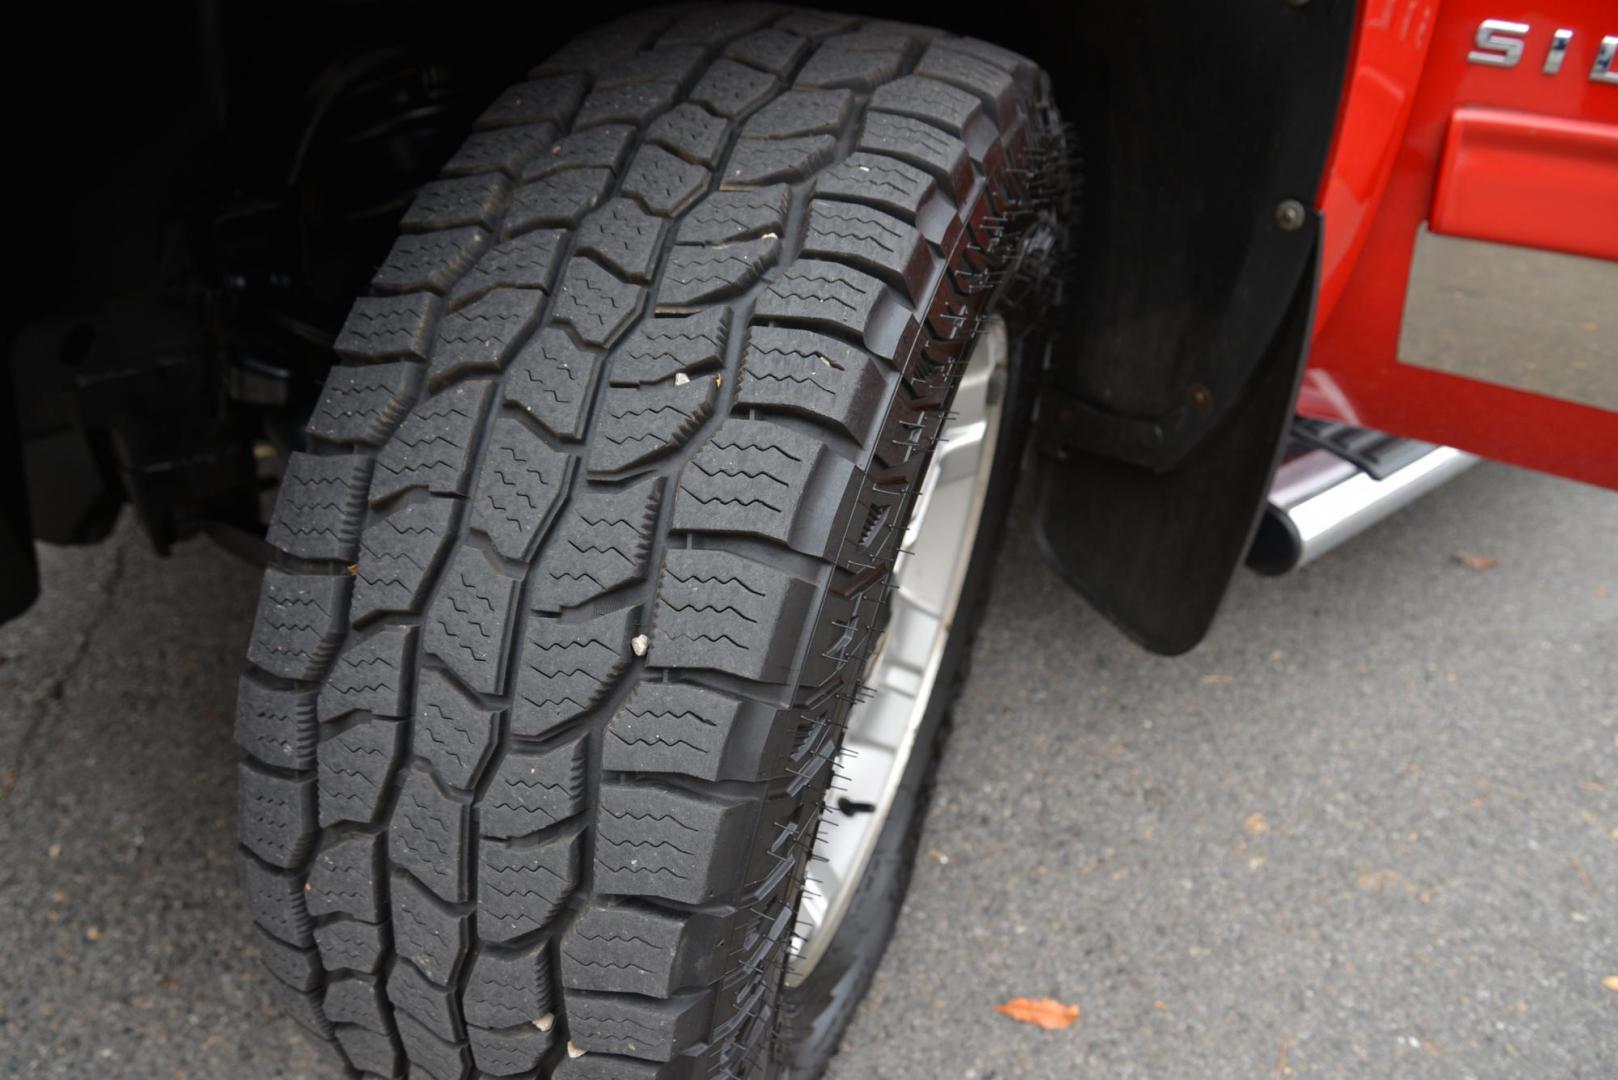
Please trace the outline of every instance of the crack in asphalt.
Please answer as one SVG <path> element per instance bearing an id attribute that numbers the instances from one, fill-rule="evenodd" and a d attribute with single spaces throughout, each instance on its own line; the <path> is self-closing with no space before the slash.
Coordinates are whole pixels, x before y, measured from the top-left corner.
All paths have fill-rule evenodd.
<path id="1" fill-rule="evenodd" d="M 114 548 L 111 570 L 102 586 L 100 599 L 87 619 L 67 661 L 52 679 L 40 700 L 51 703 L 51 707 L 37 707 L 25 725 L 16 747 L 16 761 L 0 777 L 0 802 L 5 801 L 18 786 L 28 763 L 31 745 L 47 719 L 58 714 L 65 698 L 68 684 L 85 662 L 98 627 L 113 608 L 118 586 L 122 583 L 126 569 L 126 549 L 120 544 Z"/>

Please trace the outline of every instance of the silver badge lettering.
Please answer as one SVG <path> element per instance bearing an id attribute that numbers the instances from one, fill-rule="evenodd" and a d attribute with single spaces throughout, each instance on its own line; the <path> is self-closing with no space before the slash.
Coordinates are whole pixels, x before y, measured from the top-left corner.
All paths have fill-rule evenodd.
<path id="1" fill-rule="evenodd" d="M 1527 36 L 1533 31 L 1528 23 L 1496 19 L 1485 19 L 1479 24 L 1474 37 L 1474 46 L 1467 55 L 1468 62 L 1506 69 L 1517 67 L 1524 56 Z M 1618 35 L 1609 34 L 1601 37 L 1588 78 L 1591 82 L 1618 85 Z M 1543 75 L 1556 76 L 1561 72 L 1575 37 L 1574 29 L 1564 27 L 1553 30 L 1541 67 Z"/>
<path id="2" fill-rule="evenodd" d="M 1528 24 L 1504 20 L 1486 19 L 1479 26 L 1475 36 L 1475 47 L 1468 55 L 1468 60 L 1474 63 L 1505 68 L 1515 67 L 1521 60 L 1524 49 L 1524 36 L 1531 30 Z"/>
<path id="3" fill-rule="evenodd" d="M 1602 39 L 1589 77 L 1591 81 L 1618 85 L 1618 70 L 1614 70 L 1614 60 L 1618 53 L 1618 35 L 1606 35 Z"/>

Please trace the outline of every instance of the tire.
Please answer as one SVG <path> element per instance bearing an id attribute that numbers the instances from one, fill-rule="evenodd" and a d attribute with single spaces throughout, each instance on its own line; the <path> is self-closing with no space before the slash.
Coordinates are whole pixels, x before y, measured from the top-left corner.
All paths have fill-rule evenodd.
<path id="1" fill-rule="evenodd" d="M 402 217 L 402 234 L 335 342 L 339 358 L 286 472 L 267 538 L 277 551 L 265 576 L 239 697 L 240 833 L 246 901 L 279 1004 L 363 1074 L 641 1080 L 814 1076 L 824 1067 L 892 929 L 948 695 L 937 695 L 871 872 L 812 978 L 785 988 L 794 921 L 844 722 L 886 614 L 889 574 L 975 330 L 1015 284 L 1044 277 L 1030 237 L 1048 245 L 1062 142 L 1043 75 L 1026 60 L 984 42 L 793 9 L 738 5 L 637 15 L 573 42 L 489 107 L 466 143 Z M 990 503 L 1003 507 L 1017 463 L 1016 437 L 999 446 Z M 986 581 L 991 544 L 977 546 L 963 625 Z M 1012 436 L 1026 427 L 1027 367 L 1013 378 Z M 948 644 L 946 687 L 970 636 L 958 630 Z"/>

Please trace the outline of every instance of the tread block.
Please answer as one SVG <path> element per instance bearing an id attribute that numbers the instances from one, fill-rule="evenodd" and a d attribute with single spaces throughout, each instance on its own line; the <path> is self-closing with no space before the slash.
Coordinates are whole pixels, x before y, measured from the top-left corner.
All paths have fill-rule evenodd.
<path id="1" fill-rule="evenodd" d="M 265 540 L 286 553 L 309 559 L 349 560 L 353 554 L 363 516 L 371 462 L 369 455 L 357 454 L 327 456 L 296 452 L 290 455 Z"/>
<path id="2" fill-rule="evenodd" d="M 636 53 L 630 62 L 610 66 L 599 73 L 595 83 L 596 87 L 610 87 L 639 82 L 672 82 L 683 85 L 701 66 L 705 57 L 705 49 L 696 45 L 680 46 L 664 46 Z"/>
<path id="3" fill-rule="evenodd" d="M 596 430 L 598 438 L 590 447 L 589 470 L 592 474 L 611 474 L 655 459 L 682 447 L 713 411 L 720 378 L 705 375 L 694 379 L 630 387 L 608 387 Z"/>
<path id="4" fill-rule="evenodd" d="M 376 973 L 380 968 L 383 955 L 388 943 L 385 926 L 354 919 L 335 919 L 323 923 L 314 930 L 314 936 L 324 967 L 329 971 L 351 970 L 357 972 Z"/>
<path id="5" fill-rule="evenodd" d="M 529 181 L 571 170 L 593 169 L 619 173 L 636 129 L 630 125 L 601 125 L 582 129 L 563 136 L 552 145 L 546 153 L 536 158 L 525 167 L 523 177 Z"/>
<path id="6" fill-rule="evenodd" d="M 854 109 L 854 95 L 847 89 L 793 89 L 780 94 L 753 114 L 742 126 L 743 138 L 775 139 L 822 134 L 836 137 L 841 131 Z"/>
<path id="7" fill-rule="evenodd" d="M 410 1015 L 442 1039 L 453 1042 L 461 1038 L 462 1028 L 454 989 L 431 982 L 411 963 L 394 964 L 386 985 L 387 996 L 395 1008 Z"/>
<path id="8" fill-rule="evenodd" d="M 780 240 L 771 237 L 736 242 L 717 249 L 707 247 L 677 246 L 670 254 L 657 295 L 657 307 L 660 312 L 692 310 L 709 303 L 738 295 L 753 285 L 777 259 L 780 249 Z"/>
<path id="9" fill-rule="evenodd" d="M 568 227 L 574 225 L 603 198 L 611 183 L 613 175 L 607 168 L 579 168 L 560 171 L 519 187 L 513 197 L 511 208 L 504 221 L 504 235 L 509 237 L 542 227 Z"/>
<path id="10" fill-rule="evenodd" d="M 395 1020 L 399 1038 L 410 1062 L 412 1076 L 419 1069 L 436 1080 L 462 1080 L 469 1072 L 471 1064 L 469 1048 L 464 1044 L 449 1042 L 441 1039 L 420 1022 L 407 1013 L 395 1013 Z"/>
<path id="11" fill-rule="evenodd" d="M 319 720 L 328 721 L 360 709 L 383 717 L 403 717 L 409 713 L 409 690 L 416 629 L 412 626 L 388 626 L 351 643 L 337 658 L 320 693 L 318 709 Z"/>
<path id="12" fill-rule="evenodd" d="M 1037 68 L 1033 61 L 1022 55 L 1004 47 L 979 39 L 967 37 L 953 37 L 947 43 L 956 51 L 968 53 L 1001 68 L 1019 79 L 1031 79 Z"/>
<path id="13" fill-rule="evenodd" d="M 570 994 L 566 1000 L 571 1041 L 580 1048 L 591 1053 L 617 1054 L 666 1062 L 704 1037 L 712 1012 L 712 994 L 686 994 L 666 1000 L 634 997 Z"/>
<path id="14" fill-rule="evenodd" d="M 788 715 L 757 702 L 741 700 L 701 687 L 671 683 L 640 683 L 614 715 L 607 728 L 603 748 L 603 768 L 613 771 L 679 774 L 709 781 L 762 781 L 782 775 L 798 731 Z"/>
<path id="15" fill-rule="evenodd" d="M 409 875 L 395 873 L 390 882 L 390 902 L 395 951 L 399 957 L 412 963 L 434 982 L 447 986 L 456 979 L 461 960 L 468 947 L 471 916 L 446 909 L 422 884 Z"/>
<path id="16" fill-rule="evenodd" d="M 424 400 L 407 415 L 392 438 L 379 453 L 371 481 L 370 500 L 375 504 L 412 487 L 423 487 L 435 494 L 465 494 L 467 469 L 493 385 L 488 379 L 458 383 Z"/>
<path id="17" fill-rule="evenodd" d="M 565 330 L 549 328 L 542 331 L 519 351 L 503 384 L 504 400 L 519 407 L 559 438 L 578 439 L 582 437 L 598 363 L 597 354 L 577 346 Z"/>
<path id="18" fill-rule="evenodd" d="M 334 980 L 326 987 L 324 995 L 324 1011 L 329 1019 L 336 1024 L 352 1024 L 380 1034 L 390 1033 L 389 1013 L 380 984 L 372 977 L 361 975 L 349 975 Z"/>
<path id="19" fill-rule="evenodd" d="M 269 866 L 250 855 L 242 854 L 240 858 L 242 870 L 242 887 L 250 917 L 258 926 L 278 940 L 303 948 L 309 947 L 313 942 L 313 920 L 306 909 L 303 874 Z"/>
<path id="20" fill-rule="evenodd" d="M 351 1066 L 369 1076 L 391 1077 L 399 1074 L 403 1066 L 402 1053 L 395 1035 L 378 1033 L 365 1028 L 351 1025 L 337 1027 L 335 1034 L 344 1055 Z"/>
<path id="21" fill-rule="evenodd" d="M 314 764 L 318 737 L 315 713 L 316 691 L 312 689 L 288 689 L 269 686 L 251 673 L 244 673 L 239 680 L 234 727 L 235 741 L 254 758 L 269 765 L 289 770 L 306 770 Z"/>
<path id="22" fill-rule="evenodd" d="M 942 129 L 961 140 L 971 155 L 981 158 L 997 136 L 993 121 L 984 111 L 983 104 L 976 95 L 949 84 L 919 75 L 906 75 L 876 88 L 872 95 L 870 107 L 873 111 L 911 117 Z"/>
<path id="23" fill-rule="evenodd" d="M 765 101 L 777 84 L 776 78 L 767 72 L 727 59 L 721 59 L 711 64 L 689 95 L 690 100 L 709 109 L 720 116 L 733 119 Z"/>
<path id="24" fill-rule="evenodd" d="M 469 137 L 443 167 L 442 173 L 448 177 L 493 172 L 499 172 L 511 177 L 519 176 L 526 162 L 548 149 L 556 129 L 549 123 L 519 125 L 476 132 Z"/>
<path id="25" fill-rule="evenodd" d="M 758 808 L 749 802 L 730 803 L 643 785 L 603 783 L 596 818 L 595 888 L 604 893 L 648 897 L 693 904 L 709 903 L 738 887 L 747 868 L 747 843 Z"/>
<path id="26" fill-rule="evenodd" d="M 770 185 L 761 188 L 717 191 L 707 196 L 682 219 L 676 239 L 677 244 L 701 245 L 722 244 L 759 237 L 777 237 L 783 232 L 791 195 L 790 189 L 784 185 Z"/>
<path id="27" fill-rule="evenodd" d="M 499 222 L 509 197 L 509 182 L 500 174 L 488 173 L 479 175 L 430 181 L 424 184 L 400 221 L 401 231 L 425 231 L 455 227 L 476 226 L 492 230 Z"/>
<path id="28" fill-rule="evenodd" d="M 833 159 L 837 142 L 827 134 L 802 137 L 771 140 L 744 139 L 737 142 L 722 174 L 721 187 L 725 189 L 753 187 L 780 182 L 802 182 Z"/>
<path id="29" fill-rule="evenodd" d="M 514 345 L 536 318 L 545 296 L 539 289 L 499 288 L 443 318 L 439 327 L 438 342 L 432 353 L 428 376 L 430 384 L 439 384 L 448 379 L 476 373 L 497 373 Z M 495 261 L 515 247 L 533 244 L 552 234 L 541 232 L 530 234 L 494 248 L 488 258 Z M 553 249 L 547 257 L 554 263 L 555 253 Z M 550 268 L 542 271 L 548 280 Z"/>
<path id="30" fill-rule="evenodd" d="M 596 904 L 586 908 L 564 933 L 560 950 L 562 983 L 570 990 L 637 994 L 668 999 L 682 986 L 709 984 L 732 963 L 727 953 L 733 930 L 724 920 L 701 914 L 682 915 L 637 906 Z"/>
<path id="31" fill-rule="evenodd" d="M 501 841 L 486 839 L 481 843 L 479 856 L 477 928 L 480 940 L 504 943 L 545 927 L 563 908 L 579 882 L 579 835 L 532 841 Z"/>
<path id="32" fill-rule="evenodd" d="M 552 314 L 552 319 L 570 324 L 580 339 L 591 345 L 608 347 L 640 312 L 642 289 L 617 277 L 609 270 L 588 258 L 570 259 L 556 294 Z"/>
<path id="33" fill-rule="evenodd" d="M 565 74 L 534 79 L 513 86 L 506 90 L 479 116 L 476 125 L 479 129 L 550 122 L 566 123 L 583 99 L 588 80 L 577 75 Z"/>
<path id="34" fill-rule="evenodd" d="M 921 169 L 878 154 L 858 151 L 828 169 L 816 180 L 814 190 L 817 195 L 836 197 L 877 206 L 913 224 L 928 197 L 937 190 L 935 179 Z"/>
<path id="35" fill-rule="evenodd" d="M 428 772 L 415 767 L 403 773 L 388 832 L 388 852 L 392 865 L 410 872 L 446 903 L 464 903 L 470 899 L 468 875 L 468 849 L 470 845 L 470 804 L 444 792 Z"/>
<path id="36" fill-rule="evenodd" d="M 903 290 L 913 303 L 921 303 L 930 293 L 934 273 L 939 261 L 914 227 L 882 211 L 866 205 L 816 199 L 811 202 L 809 228 L 803 251 L 804 255 L 841 260 L 872 274 Z"/>
<path id="37" fill-rule="evenodd" d="M 649 1061 L 613 1055 L 589 1054 L 581 1058 L 563 1060 L 553 1074 L 551 1080 L 688 1080 L 691 1074 L 689 1061 L 683 1060 L 670 1063 Z"/>
<path id="38" fill-rule="evenodd" d="M 406 413 L 417 392 L 422 376 L 420 365 L 409 362 L 392 362 L 359 367 L 336 366 L 329 372 L 319 400 L 305 429 L 308 433 L 331 442 L 377 446 L 383 442 Z"/>
<path id="39" fill-rule="evenodd" d="M 341 821 L 374 822 L 379 815 L 390 778 L 402 750 L 402 725 L 391 721 L 373 720 L 349 728 L 324 739 L 319 751 L 319 822 L 324 827 Z"/>
<path id="40" fill-rule="evenodd" d="M 506 1028 L 535 1021 L 551 1010 L 551 974 L 545 952 L 546 942 L 540 942 L 514 953 L 496 952 L 481 948 L 474 958 L 462 997 L 463 1010 L 468 1023 L 487 1029 Z"/>
<path id="41" fill-rule="evenodd" d="M 868 113 L 857 144 L 857 149 L 907 162 L 928 172 L 959 205 L 965 201 L 974 183 L 972 165 L 963 141 L 923 121 L 909 117 L 880 113 Z"/>
<path id="42" fill-rule="evenodd" d="M 824 421 L 858 442 L 864 443 L 885 411 L 889 391 L 882 367 L 863 350 L 840 340 L 805 330 L 755 326 L 750 332 L 737 390 L 738 407 L 781 410 Z"/>
<path id="43" fill-rule="evenodd" d="M 801 35 L 777 27 L 757 30 L 728 43 L 723 50 L 725 56 L 782 76 L 795 66 L 809 48 L 809 42 Z"/>
<path id="44" fill-rule="evenodd" d="M 664 481 L 659 477 L 617 492 L 576 494 L 559 522 L 549 546 L 541 553 L 530 601 L 536 610 L 554 612 L 578 605 L 627 584 L 645 579 L 656 518 Z"/>
<path id="45" fill-rule="evenodd" d="M 1006 130 L 1014 125 L 1018 111 L 1016 78 L 1006 68 L 984 57 L 957 48 L 955 41 L 932 42 L 914 69 L 916 74 L 951 84 L 977 96 L 1001 129 Z"/>
<path id="46" fill-rule="evenodd" d="M 314 949 L 297 947 L 283 942 L 264 931 L 261 927 L 255 927 L 255 935 L 261 958 L 265 967 L 274 977 L 295 990 L 308 991 L 321 984 L 323 977 L 323 970 L 320 956 Z"/>
<path id="47" fill-rule="evenodd" d="M 365 923 L 375 923 L 385 915 L 385 892 L 382 887 L 383 861 L 383 840 L 380 834 L 357 834 L 326 836 L 311 865 L 306 890 L 308 910 L 314 916 L 342 913 L 354 916 Z"/>
<path id="48" fill-rule="evenodd" d="M 816 592 L 814 585 L 780 570 L 728 552 L 696 550 L 669 550 L 659 582 L 647 664 L 653 667 L 691 667 L 722 671 L 756 680 L 780 682 L 789 678 Z"/>
<path id="49" fill-rule="evenodd" d="M 623 194 L 635 198 L 653 213 L 666 216 L 677 214 L 708 189 L 710 172 L 701 166 L 684 160 L 657 145 L 649 144 L 641 147 L 629 167 L 621 187 Z"/>
<path id="50" fill-rule="evenodd" d="M 962 227 L 954 205 L 938 186 L 932 175 L 917 167 L 883 155 L 859 151 L 827 169 L 816 179 L 814 193 L 822 199 L 834 199 L 863 204 L 885 212 L 915 227 L 920 234 L 943 251 L 952 251 Z"/>
<path id="51" fill-rule="evenodd" d="M 586 219 L 576 232 L 575 248 L 577 252 L 591 254 L 623 277 L 643 283 L 649 281 L 656 259 L 665 221 L 645 212 L 632 199 L 616 198 L 608 201 Z"/>
<path id="52" fill-rule="evenodd" d="M 540 1032 L 531 1022 L 507 1029 L 495 1031 L 476 1027 L 468 1028 L 468 1036 L 474 1060 L 479 1071 L 490 1076 L 500 1077 L 532 1074 L 541 1064 L 553 1041 L 554 1031 Z"/>
<path id="53" fill-rule="evenodd" d="M 841 264 L 802 257 L 787 267 L 759 298 L 755 310 L 756 318 L 777 320 L 839 331 L 858 336 L 869 350 L 891 361 L 899 352 L 899 346 L 909 329 L 910 314 L 880 279 Z"/>
<path id="54" fill-rule="evenodd" d="M 520 581 L 491 564 L 482 551 L 464 546 L 456 552 L 440 581 L 438 591 L 426 615 L 423 650 L 441 659 L 468 688 L 485 693 L 500 693 L 503 687 L 512 602 Z"/>
<path id="55" fill-rule="evenodd" d="M 686 42 L 706 45 L 753 30 L 770 22 L 781 10 L 777 5 L 764 3 L 727 3 L 689 7 L 659 38 L 659 46 Z"/>
<path id="56" fill-rule="evenodd" d="M 267 989 L 279 1012 L 283 1013 L 322 1041 L 330 1041 L 333 1037 L 333 1027 L 321 1010 L 319 993 L 299 991 L 273 978 L 268 981 Z"/>
<path id="57" fill-rule="evenodd" d="M 586 740 L 578 739 L 565 745 L 544 751 L 507 750 L 499 759 L 487 788 L 477 805 L 479 826 L 483 836 L 508 839 L 529 835 L 577 815 L 583 809 L 585 794 Z"/>
<path id="58" fill-rule="evenodd" d="M 799 86 L 822 87 L 843 87 L 870 90 L 896 77 L 904 67 L 909 49 L 907 40 L 897 35 L 855 33 L 829 38 L 822 43 L 800 71 L 796 81 Z"/>
<path id="59" fill-rule="evenodd" d="M 656 119 L 647 131 L 646 139 L 671 151 L 689 161 L 710 167 L 717 166 L 719 156 L 724 146 L 729 123 L 692 103 L 684 103 L 676 106 Z"/>
<path id="60" fill-rule="evenodd" d="M 561 496 L 565 493 L 572 456 L 552 449 L 520 420 L 503 416 L 495 421 L 483 458 L 472 500 L 471 527 L 488 537 L 501 555 L 513 560 L 526 560 L 535 541 L 542 535 Z"/>
<path id="61" fill-rule="evenodd" d="M 672 81 L 642 82 L 593 89 L 585 99 L 579 110 L 576 126 L 585 127 L 597 124 L 616 122 L 644 126 L 649 120 L 669 107 L 678 95 L 679 84 Z"/>
<path id="62" fill-rule="evenodd" d="M 718 368 L 722 363 L 730 319 L 729 308 L 717 307 L 689 317 L 646 319 L 629 334 L 611 356 L 609 375 L 611 385 L 634 386 L 665 381 L 681 373 L 689 375 Z"/>
<path id="63" fill-rule="evenodd" d="M 479 227 L 462 227 L 423 233 L 406 233 L 399 236 L 371 282 L 374 289 L 383 292 L 430 292 L 442 294 L 473 264 L 489 242 L 489 234 Z"/>
<path id="64" fill-rule="evenodd" d="M 413 741 L 413 752 L 428 762 L 443 781 L 463 790 L 473 788 L 495 740 L 498 710 L 486 708 L 461 691 L 452 681 L 436 671 L 429 670 L 422 673 L 418 685 Z"/>
<path id="65" fill-rule="evenodd" d="M 292 574 L 273 567 L 266 571 L 261 589 L 256 618 L 248 650 L 248 659 L 263 670 L 290 679 L 313 681 L 319 679 L 342 637 L 345 610 L 353 578 L 346 573 L 337 575 Z"/>
<path id="66" fill-rule="evenodd" d="M 433 377 L 458 369 L 477 370 L 481 361 L 484 370 L 497 370 L 505 357 L 500 354 L 536 315 L 543 298 L 534 290 L 550 291 L 563 247 L 563 233 L 553 229 L 536 229 L 505 240 L 486 251 L 453 291 L 452 300 L 458 305 L 479 297 L 485 298 L 445 318 L 440 328 L 440 343 L 434 354 Z M 470 352 L 470 356 L 442 358 L 447 348 Z"/>
<path id="67" fill-rule="evenodd" d="M 405 295 L 357 298 L 332 346 L 336 352 L 347 359 L 363 361 L 405 358 L 425 359 L 430 331 L 436 319 L 441 302 L 430 293 L 410 293 Z"/>
<path id="68" fill-rule="evenodd" d="M 605 697 L 631 660 L 630 639 L 640 623 L 638 606 L 611 612 L 583 622 L 568 622 L 532 615 L 528 616 L 511 712 L 511 732 L 521 736 L 539 736 L 591 710 Z"/>
<path id="69" fill-rule="evenodd" d="M 852 15 L 806 10 L 791 10 L 774 24 L 777 28 L 812 39 L 819 39 L 852 28 L 856 21 Z"/>
<path id="70" fill-rule="evenodd" d="M 816 439 L 771 422 L 731 418 L 705 443 L 684 467 L 674 508 L 672 529 L 699 532 L 739 533 L 769 538 L 803 553 L 824 559 L 842 539 L 837 529 L 839 515 L 846 511 L 860 478 L 858 468 Z"/>
<path id="71" fill-rule="evenodd" d="M 292 778 L 271 772 L 253 762 L 242 762 L 238 769 L 238 806 L 239 836 L 241 843 L 261 859 L 272 865 L 290 869 L 301 865 L 311 847 L 317 830 L 315 818 L 315 786 L 313 776 Z"/>
<path id="72" fill-rule="evenodd" d="M 361 534 L 351 613 L 356 622 L 379 611 L 412 612 L 419 610 L 424 585 L 436 568 L 454 528 L 458 501 L 446 498 L 432 498 L 403 505 L 374 520 Z"/>

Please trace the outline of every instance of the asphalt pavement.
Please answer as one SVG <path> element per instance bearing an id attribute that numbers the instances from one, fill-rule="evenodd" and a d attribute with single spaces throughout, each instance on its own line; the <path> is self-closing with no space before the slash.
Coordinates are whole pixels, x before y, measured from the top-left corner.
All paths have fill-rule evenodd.
<path id="1" fill-rule="evenodd" d="M 1210 639 L 1183 659 L 1153 658 L 1127 642 L 1062 587 L 1036 556 L 1023 512 L 1007 545 L 898 935 L 832 1073 L 837 1078 L 1261 1077 L 1612 1078 L 1618 1070 L 1618 956 L 1618 494 L 1486 464 L 1301 573 L 1274 581 L 1242 574 Z M 255 572 L 202 541 L 158 559 L 127 519 L 107 544 L 43 551 L 46 597 L 0 637 L 0 1075 L 148 1079 L 333 1076 L 336 1069 L 272 1009 L 236 893 L 230 719 L 234 683 L 256 596 Z M 1051 1032 L 1003 1018 L 994 1006 L 1017 996 L 1054 998 L 1082 1010 L 1072 1027 Z"/>

